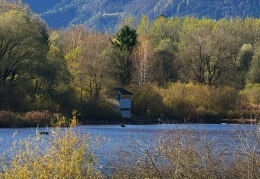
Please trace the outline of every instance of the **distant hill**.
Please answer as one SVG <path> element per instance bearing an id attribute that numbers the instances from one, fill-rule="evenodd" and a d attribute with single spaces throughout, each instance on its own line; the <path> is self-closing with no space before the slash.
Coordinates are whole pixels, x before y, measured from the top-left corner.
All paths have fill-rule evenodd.
<path id="1" fill-rule="evenodd" d="M 160 15 L 164 15 L 168 17 L 175 16 L 186 16 L 188 15 L 201 18 L 202 17 L 217 19 L 235 17 L 239 17 L 244 18 L 250 16 L 257 18 L 260 18 L 260 0 L 23 0 L 23 2 L 28 4 L 34 12 L 39 13 L 41 16 L 48 24 L 52 28 L 59 28 L 66 27 L 72 24 L 84 24 L 88 27 L 94 30 L 115 32 L 117 30 L 117 26 L 125 17 L 132 16 L 139 18 L 142 14 L 147 15 L 150 19 L 154 19 Z"/>

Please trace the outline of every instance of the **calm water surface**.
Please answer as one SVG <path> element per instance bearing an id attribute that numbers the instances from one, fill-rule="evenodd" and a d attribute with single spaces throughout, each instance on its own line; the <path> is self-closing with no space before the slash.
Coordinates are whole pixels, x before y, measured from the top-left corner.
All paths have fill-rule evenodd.
<path id="1" fill-rule="evenodd" d="M 165 130 L 174 132 L 180 129 L 190 130 L 204 134 L 206 133 L 209 138 L 213 137 L 217 137 L 225 143 L 227 136 L 233 135 L 234 131 L 257 131 L 260 133 L 260 125 L 242 125 L 220 124 L 161 124 L 157 125 L 128 125 L 125 127 L 121 127 L 118 125 L 90 125 L 80 126 L 75 129 L 83 133 L 88 133 L 94 136 L 97 135 L 104 137 L 110 143 L 105 147 L 114 146 L 118 144 L 123 144 L 131 139 L 149 139 L 151 140 L 155 137 L 162 134 Z M 14 128 L 8 129 L 0 128 L 0 150 L 9 149 L 13 141 L 18 140 L 25 139 L 29 137 L 36 137 L 36 128 Z M 48 131 L 51 129 L 43 128 L 39 128 L 38 131 Z M 48 138 L 48 135 L 42 137 Z M 54 133 L 50 135 L 55 135 Z"/>
<path id="2" fill-rule="evenodd" d="M 260 125 L 242 125 L 220 124 L 160 124 L 158 125 L 128 125 L 125 127 L 121 127 L 118 125 L 89 125 L 76 127 L 75 130 L 80 132 L 82 134 L 89 134 L 92 136 L 98 136 L 102 138 L 102 145 L 92 150 L 97 158 L 101 161 L 97 167 L 101 170 L 107 163 L 111 157 L 117 160 L 118 155 L 118 151 L 122 149 L 127 151 L 132 150 L 131 145 L 134 143 L 152 150 L 154 141 L 162 136 L 169 135 L 165 137 L 178 134 L 178 131 L 182 130 L 187 131 L 192 131 L 192 134 L 199 138 L 207 136 L 207 140 L 213 140 L 217 142 L 217 147 L 216 151 L 224 151 L 227 145 L 242 146 L 241 141 L 234 142 L 237 137 L 237 133 L 243 131 L 250 132 L 254 132 L 253 138 L 250 139 L 254 145 L 254 140 L 259 142 L 260 136 Z M 11 155 L 10 150 L 13 142 L 25 139 L 39 137 L 36 133 L 36 128 L 16 128 L 8 129 L 0 128 L 0 156 L 4 151 L 7 155 Z M 49 135 L 41 135 L 40 137 L 47 141 L 56 133 L 52 133 Z M 38 128 L 38 131 L 46 131 L 51 132 L 51 128 Z M 232 149 L 228 152 L 232 155 Z M 258 148 L 260 148 L 260 143 L 258 143 Z"/>

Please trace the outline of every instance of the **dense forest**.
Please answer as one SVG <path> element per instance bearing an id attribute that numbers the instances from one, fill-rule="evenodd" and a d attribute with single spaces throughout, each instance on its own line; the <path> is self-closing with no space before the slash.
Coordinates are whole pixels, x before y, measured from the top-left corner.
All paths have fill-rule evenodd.
<path id="1" fill-rule="evenodd" d="M 249 17 L 260 18 L 260 0 L 166 0 L 97 0 L 99 1 L 88 0 L 23 0 L 24 3 L 28 3 L 35 13 L 39 13 L 41 16 L 48 24 L 52 28 L 57 28 L 66 27 L 73 24 L 83 24 L 88 28 L 100 31 L 116 33 L 119 24 L 123 21 L 123 19 L 132 16 L 140 20 L 142 15 L 146 15 L 149 19 L 154 20 L 159 16 L 163 14 L 167 17 L 177 16 L 180 17 L 191 16 L 199 18 L 205 17 L 218 20 L 224 18 L 228 19 L 231 17 L 239 17 L 244 18 Z"/>
<path id="2" fill-rule="evenodd" d="M 133 119 L 153 119 L 174 120 L 178 122 L 220 122 L 222 118 L 233 119 L 260 119 L 260 19 L 249 17 L 245 19 L 237 18 L 214 20 L 208 18 L 182 17 L 171 17 L 159 16 L 154 21 L 143 15 L 140 21 L 131 17 L 125 19 L 116 34 L 108 34 L 89 30 L 82 25 L 75 25 L 66 29 L 56 30 L 50 29 L 40 17 L 19 1 L 12 3 L 1 1 L 0 14 L 0 117 L 3 123 L 7 126 L 15 120 L 26 118 L 32 120 L 36 116 L 57 113 L 68 115 L 74 110 L 78 111 L 79 117 L 82 123 L 86 123 L 91 119 L 96 121 L 121 118 L 106 100 L 107 91 L 114 87 L 123 87 L 134 93 L 133 98 Z M 12 120 L 8 120 L 13 113 L 18 114 Z"/>

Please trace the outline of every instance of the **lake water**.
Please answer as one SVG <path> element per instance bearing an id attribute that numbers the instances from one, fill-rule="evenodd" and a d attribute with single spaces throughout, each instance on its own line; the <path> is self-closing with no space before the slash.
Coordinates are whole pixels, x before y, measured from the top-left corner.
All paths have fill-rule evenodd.
<path id="1" fill-rule="evenodd" d="M 203 157 L 204 150 L 202 141 L 215 141 L 212 143 L 208 143 L 214 145 L 213 153 L 220 157 L 225 151 L 226 158 L 222 160 L 221 165 L 226 166 L 232 159 L 234 149 L 233 146 L 240 148 L 245 146 L 253 149 L 254 147 L 260 154 L 260 125 L 245 125 L 223 124 L 159 124 L 155 125 L 126 125 L 126 127 L 121 127 L 118 125 L 88 125 L 75 127 L 74 130 L 83 134 L 89 134 L 92 136 L 100 136 L 103 140 L 102 144 L 97 148 L 93 148 L 92 153 L 93 151 L 97 160 L 95 164 L 98 170 L 105 175 L 118 168 L 117 166 L 121 166 L 121 163 L 113 165 L 114 161 L 124 161 L 127 167 L 129 165 L 133 166 L 137 163 L 146 161 L 147 159 L 145 152 L 149 150 L 149 154 L 157 154 L 151 156 L 157 156 L 159 151 L 155 149 L 160 145 L 152 143 L 162 139 L 168 139 L 165 141 L 171 143 L 170 146 L 177 141 L 174 137 L 184 133 L 184 138 L 188 135 L 188 137 L 196 137 L 192 144 L 200 151 Z M 6 129 L 0 128 L 0 155 L 4 152 L 10 157 L 12 152 L 10 148 L 13 142 L 24 139 L 39 137 L 36 133 L 36 128 L 16 128 Z M 39 136 L 45 141 L 47 141 L 56 133 L 51 133 L 52 128 L 38 128 L 38 131 L 46 131 L 50 132 L 50 135 L 43 135 Z M 156 158 L 158 166 L 168 166 L 167 159 L 166 160 L 162 154 L 160 157 Z M 240 140 L 239 136 L 246 139 Z M 185 144 L 185 139 L 182 138 L 182 139 Z"/>
<path id="2" fill-rule="evenodd" d="M 105 141 L 109 141 L 103 148 L 119 145 L 123 145 L 131 139 L 137 140 L 142 139 L 147 140 L 151 140 L 166 131 L 174 132 L 180 130 L 191 130 L 202 134 L 206 134 L 208 138 L 218 137 L 218 140 L 220 140 L 224 143 L 229 142 L 226 137 L 234 135 L 234 131 L 256 131 L 260 134 L 260 125 L 243 125 L 221 124 L 159 124 L 155 125 L 128 125 L 125 127 L 121 127 L 118 125 L 88 125 L 76 127 L 76 129 L 82 133 L 88 133 L 94 136 L 98 135 L 102 137 L 105 137 Z M 11 129 L 0 128 L 0 149 L 2 150 L 9 149 L 13 141 L 18 140 L 25 139 L 29 137 L 36 137 L 36 128 L 9 128 Z M 38 131 L 48 131 L 51 129 L 45 128 L 39 128 Z M 48 138 L 49 136 L 47 135 L 42 137 Z"/>
<path id="3" fill-rule="evenodd" d="M 126 125 L 126 127 L 121 127 L 118 125 L 91 125 L 79 126 L 74 129 L 82 134 L 89 134 L 92 136 L 98 136 L 102 138 L 102 143 L 103 144 L 92 150 L 98 160 L 97 167 L 102 173 L 105 173 L 111 169 L 108 164 L 111 159 L 118 161 L 121 159 L 119 153 L 122 151 L 136 154 L 139 160 L 140 156 L 138 153 L 142 147 L 146 151 L 153 151 L 159 145 L 153 143 L 159 139 L 166 138 L 172 143 L 174 136 L 178 136 L 181 132 L 199 138 L 198 145 L 196 144 L 197 140 L 195 138 L 195 145 L 200 146 L 200 141 L 208 140 L 209 142 L 214 140 L 214 151 L 216 154 L 224 151 L 228 151 L 227 155 L 232 156 L 233 152 L 232 145 L 238 147 L 249 144 L 252 148 L 256 147 L 257 150 L 260 150 L 260 125 L 243 125 L 221 124 L 158 124 L 156 125 Z M 0 128 L 0 156 L 4 152 L 9 156 L 11 151 L 10 149 L 14 141 L 18 141 L 24 139 L 39 137 L 36 133 L 36 128 L 12 128 L 8 129 Z M 42 139 L 47 141 L 56 133 L 51 133 L 51 128 L 38 128 L 38 132 L 45 131 L 50 132 L 50 135 L 39 135 Z M 247 144 L 243 144 L 244 141 L 239 139 L 238 135 L 242 135 L 251 141 Z M 136 150 L 136 145 L 139 149 Z"/>

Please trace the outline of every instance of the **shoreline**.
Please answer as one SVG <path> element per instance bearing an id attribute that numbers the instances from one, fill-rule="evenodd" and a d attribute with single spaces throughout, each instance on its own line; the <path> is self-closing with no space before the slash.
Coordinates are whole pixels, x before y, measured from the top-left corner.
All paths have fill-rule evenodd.
<path id="1" fill-rule="evenodd" d="M 104 120 L 94 121 L 90 120 L 82 125 L 115 125 L 123 123 L 126 125 L 145 125 L 164 124 L 252 124 L 256 125 L 260 124 L 260 121 L 257 122 L 257 119 L 223 119 L 218 122 L 196 122 L 181 120 L 156 120 L 150 119 L 138 120 L 125 119 L 121 120 L 113 120 L 115 121 L 108 120 Z"/>
<path id="2" fill-rule="evenodd" d="M 129 119 L 119 119 L 115 120 L 109 119 L 105 119 L 107 120 L 89 120 L 84 123 L 79 123 L 79 126 L 86 125 L 123 125 L 148 125 L 167 124 L 245 124 L 260 125 L 260 120 L 258 119 L 224 119 L 216 121 L 207 122 L 205 121 L 201 121 L 182 120 L 166 119 L 168 120 L 160 119 L 141 119 L 137 120 Z M 0 128 L 27 128 L 36 127 L 34 123 L 34 125 L 29 125 L 27 122 L 27 125 L 19 126 L 14 125 L 13 127 L 7 126 L 0 126 Z M 46 126 L 37 126 L 40 127 L 46 127 Z M 52 126 L 48 126 L 47 127 L 51 127 Z"/>

